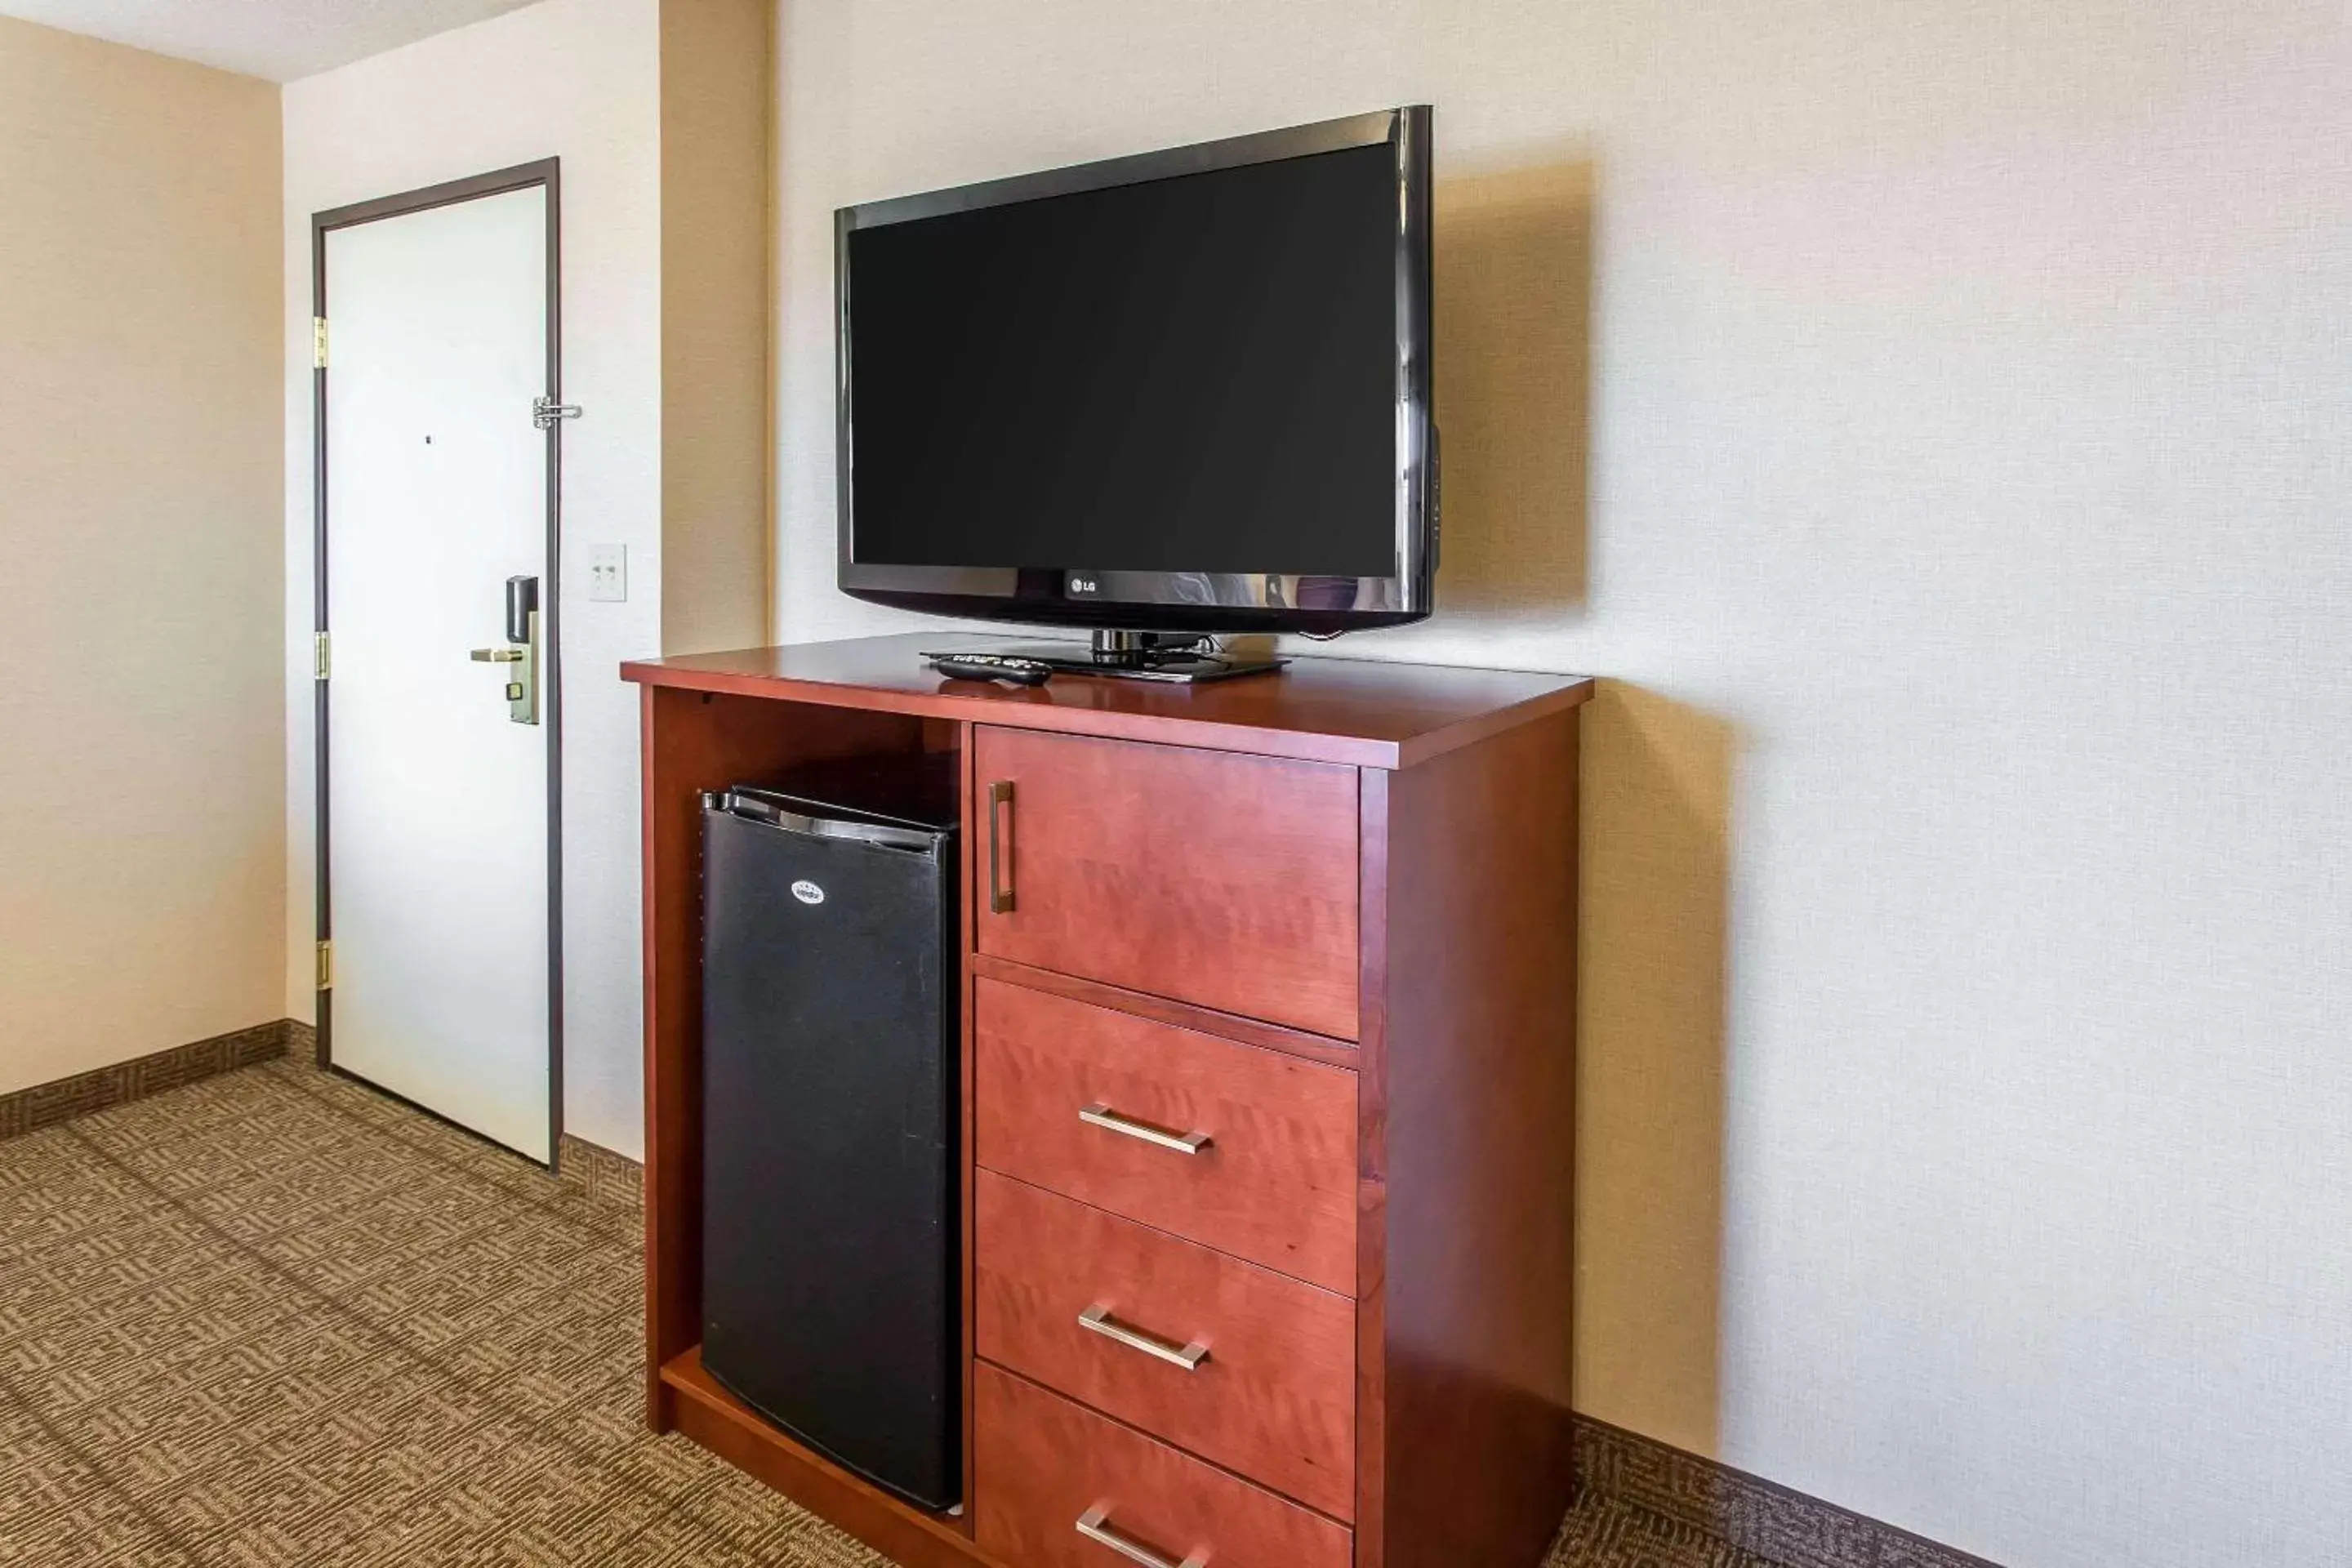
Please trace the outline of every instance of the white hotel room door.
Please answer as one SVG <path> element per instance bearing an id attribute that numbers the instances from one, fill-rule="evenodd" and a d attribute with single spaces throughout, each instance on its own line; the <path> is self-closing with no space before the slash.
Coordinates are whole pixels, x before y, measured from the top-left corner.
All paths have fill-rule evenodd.
<path id="1" fill-rule="evenodd" d="M 320 215 L 313 254 L 324 322 L 319 385 L 321 531 L 320 1026 L 329 1063 L 543 1163 L 551 1163 L 560 1129 L 554 506 L 560 422 L 534 405 L 554 398 L 553 164 Z"/>

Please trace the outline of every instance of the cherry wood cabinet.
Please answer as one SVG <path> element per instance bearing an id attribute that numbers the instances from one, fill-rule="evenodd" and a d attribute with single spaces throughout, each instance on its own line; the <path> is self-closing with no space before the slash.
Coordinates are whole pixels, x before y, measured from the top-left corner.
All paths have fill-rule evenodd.
<path id="1" fill-rule="evenodd" d="M 1535 1568 L 1569 1502 L 1573 1050 L 1579 678 L 1328 659 L 1198 689 L 1068 678 L 1026 691 L 941 679 L 918 658 L 931 634 L 675 658 L 623 667 L 641 687 L 646 866 L 647 1415 L 753 1472 L 909 1568 L 1092 1568 L 1202 1554 L 1226 1568 Z M 938 1514 L 908 1505 L 793 1442 L 722 1390 L 700 1367 L 698 794 L 829 756 L 950 752 L 961 780 L 965 1507 Z"/>

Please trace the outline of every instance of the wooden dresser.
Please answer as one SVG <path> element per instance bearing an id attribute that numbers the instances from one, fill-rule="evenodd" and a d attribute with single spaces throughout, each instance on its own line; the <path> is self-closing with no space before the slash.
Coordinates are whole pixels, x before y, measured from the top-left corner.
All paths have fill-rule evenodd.
<path id="1" fill-rule="evenodd" d="M 1282 674 L 1192 689 L 1066 678 L 1034 691 L 940 680 L 916 649 L 972 639 L 926 634 L 633 663 L 623 673 L 642 687 L 645 835 L 648 1411 L 911 1568 L 978 1563 L 1007 1568 L 1535 1568 L 1571 1497 L 1569 1394 L 1579 709 L 1591 683 L 1571 677 L 1307 658 Z M 911 750 L 954 752 L 961 783 L 966 1508 L 940 1515 L 906 1505 L 782 1436 L 719 1387 L 699 1366 L 698 794 L 823 758 Z"/>

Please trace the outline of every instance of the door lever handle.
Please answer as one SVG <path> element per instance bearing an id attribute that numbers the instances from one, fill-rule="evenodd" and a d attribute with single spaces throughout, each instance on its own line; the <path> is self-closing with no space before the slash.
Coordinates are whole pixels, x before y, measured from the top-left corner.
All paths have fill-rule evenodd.
<path id="1" fill-rule="evenodd" d="M 504 693 L 509 704 L 509 720 L 517 724 L 536 725 L 541 722 L 539 710 L 541 652 L 539 578 L 528 575 L 509 576 L 505 585 L 506 648 L 477 649 L 472 657 L 484 662 L 518 664 Z"/>

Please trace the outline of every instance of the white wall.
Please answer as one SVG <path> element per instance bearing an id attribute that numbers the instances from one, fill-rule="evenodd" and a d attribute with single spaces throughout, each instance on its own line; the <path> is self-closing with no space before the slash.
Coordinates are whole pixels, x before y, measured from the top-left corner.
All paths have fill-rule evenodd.
<path id="1" fill-rule="evenodd" d="M 1348 645 L 1366 655 L 1595 671 L 1612 682 L 1589 715 L 1578 1371 L 1582 1408 L 2020 1568 L 2334 1563 L 2352 1555 L 2352 14 L 2332 0 L 1570 5 L 1555 1 L 782 0 L 776 630 L 797 641 L 898 624 L 834 593 L 829 210 L 841 204 L 1422 99 L 1437 105 L 1439 398 L 1447 435 L 1448 565 L 1433 624 Z"/>
<path id="2" fill-rule="evenodd" d="M 273 84 L 0 17 L 0 1093 L 279 1018 L 284 861 L 278 658 L 278 113 Z"/>
<path id="3" fill-rule="evenodd" d="M 309 946 L 313 925 L 311 610 L 310 216 L 316 211 L 553 155 L 561 158 L 564 395 L 586 411 L 565 433 L 562 507 L 564 1005 L 566 1131 L 634 1156 L 642 1147 L 636 693 L 617 679 L 617 662 L 660 647 L 659 103 L 657 0 L 542 0 L 541 4 L 288 85 L 285 90 L 285 602 L 289 826 L 287 1010 L 312 1016 Z M 631 599 L 620 605 L 586 600 L 587 546 L 617 542 L 628 548 Z"/>

